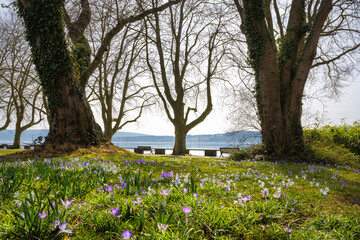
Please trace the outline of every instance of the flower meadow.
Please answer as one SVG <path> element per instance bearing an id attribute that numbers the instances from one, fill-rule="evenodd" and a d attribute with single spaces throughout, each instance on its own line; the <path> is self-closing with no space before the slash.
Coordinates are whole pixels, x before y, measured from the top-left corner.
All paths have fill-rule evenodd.
<path id="1" fill-rule="evenodd" d="M 0 159 L 0 239 L 360 239 L 360 169 L 337 165 L 287 162 L 266 162 L 259 157 L 240 162 L 224 159 L 181 157 L 132 156 L 127 158 L 123 156 L 110 155 L 101 157 L 63 158 L 42 159 L 38 158 L 24 160 Z"/>

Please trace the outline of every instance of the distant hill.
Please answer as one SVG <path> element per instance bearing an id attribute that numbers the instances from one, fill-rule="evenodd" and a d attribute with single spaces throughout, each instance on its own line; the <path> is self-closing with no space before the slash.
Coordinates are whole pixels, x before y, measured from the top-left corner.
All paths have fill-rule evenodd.
<path id="1" fill-rule="evenodd" d="M 38 130 L 27 130 L 22 133 L 21 138 L 21 142 L 24 143 L 29 143 L 36 139 L 37 137 L 42 136 L 47 136 L 48 132 L 48 130 L 46 129 L 42 129 Z M 0 140 L 1 144 L 3 142 L 5 143 L 12 142 L 15 134 L 15 130 L 3 130 L 5 131 L 0 131 Z"/>
<path id="2" fill-rule="evenodd" d="M 21 138 L 21 142 L 26 143 L 31 142 L 35 139 L 40 136 L 47 136 L 49 130 L 47 129 L 41 129 L 37 130 L 27 130 L 22 133 Z M 3 142 L 12 142 L 15 134 L 15 130 L 3 130 L 5 131 L 0 131 L 0 143 Z M 116 137 L 136 137 L 147 136 L 149 135 L 130 132 L 118 132 L 113 136 Z"/>
<path id="3" fill-rule="evenodd" d="M 260 141 L 261 137 L 259 132 L 251 131 L 241 131 L 243 132 L 238 132 L 219 134 L 194 135 L 187 135 L 186 139 L 188 143 L 205 142 L 252 142 L 256 143 Z M 166 142 L 174 142 L 176 137 L 172 136 L 159 136 L 147 135 L 135 136 L 137 135 L 131 136 L 122 136 L 114 136 L 112 140 L 114 142 L 141 142 L 145 143 Z"/>
<path id="4" fill-rule="evenodd" d="M 187 142 L 190 143 L 213 142 L 225 142 L 229 143 L 248 142 L 259 142 L 261 139 L 260 133 L 253 131 L 241 131 L 243 132 L 238 132 L 219 134 L 192 135 L 187 135 Z M 129 132 L 118 132 L 112 137 L 112 142 L 125 142 L 132 143 L 130 142 L 156 143 L 163 142 L 174 143 L 175 139 L 174 136 L 159 136 L 151 135 Z M 21 137 L 21 143 L 30 143 L 35 139 L 40 136 L 47 136 L 49 130 L 45 129 L 39 130 L 28 130 L 24 131 Z M 0 143 L 10 143 L 13 141 L 15 130 L 5 130 L 0 132 Z"/>

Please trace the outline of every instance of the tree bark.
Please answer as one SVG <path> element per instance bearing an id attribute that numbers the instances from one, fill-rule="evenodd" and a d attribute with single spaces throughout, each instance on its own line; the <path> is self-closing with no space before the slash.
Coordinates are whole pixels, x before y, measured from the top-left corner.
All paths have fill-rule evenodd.
<path id="1" fill-rule="evenodd" d="M 256 94 L 258 109 L 258 114 L 260 119 L 263 142 L 269 153 L 282 154 L 295 154 L 303 151 L 304 147 L 302 125 L 301 126 L 302 100 L 305 84 L 314 59 L 316 55 L 317 45 L 322 28 L 328 15 L 332 8 L 332 0 L 322 0 L 315 17 L 312 22 L 308 23 L 310 30 L 306 30 L 305 13 L 305 5 L 303 0 L 293 0 L 291 6 L 286 34 L 281 34 L 280 44 L 276 44 L 272 35 L 274 30 L 271 24 L 265 20 L 271 18 L 269 10 L 265 16 L 263 0 L 244 0 L 242 6 L 238 0 L 234 0 L 243 22 L 244 33 L 246 37 L 249 50 L 249 55 L 250 63 L 255 72 L 256 84 Z"/>
<path id="2" fill-rule="evenodd" d="M 20 149 L 21 145 L 20 143 L 22 131 L 21 130 L 21 124 L 22 118 L 21 116 L 19 120 L 18 118 L 16 123 L 15 130 L 15 131 L 13 143 L 13 149 Z M 19 116 L 18 117 L 19 119 Z"/>
<path id="3" fill-rule="evenodd" d="M 186 153 L 186 136 L 187 134 L 186 125 L 182 119 L 175 119 L 174 123 L 175 133 L 175 143 L 173 149 L 173 155 L 185 155 Z"/>
<path id="4" fill-rule="evenodd" d="M 100 129 L 95 122 L 93 114 L 87 101 L 85 95 L 83 88 L 79 85 L 78 73 L 74 66 L 75 60 L 71 58 L 66 42 L 64 28 L 62 21 L 62 0 L 57 0 L 41 2 L 35 0 L 18 0 L 19 13 L 23 18 L 25 23 L 27 39 L 31 47 L 34 62 L 48 103 L 50 114 L 50 130 L 45 142 L 55 145 L 60 145 L 68 143 L 78 146 L 83 146 L 98 145 L 107 141 Z"/>

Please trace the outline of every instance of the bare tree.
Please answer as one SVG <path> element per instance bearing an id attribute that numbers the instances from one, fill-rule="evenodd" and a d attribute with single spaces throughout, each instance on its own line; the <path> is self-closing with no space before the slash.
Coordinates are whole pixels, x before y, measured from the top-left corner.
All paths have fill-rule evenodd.
<path id="1" fill-rule="evenodd" d="M 62 11 L 65 3 L 61 0 L 44 1 L 30 0 L 18 0 L 17 5 L 19 14 L 24 20 L 26 31 L 26 35 L 32 50 L 33 58 L 47 101 L 50 114 L 50 129 L 49 134 L 46 139 L 46 143 L 56 146 L 68 143 L 78 146 L 98 145 L 107 141 L 94 119 L 94 117 L 86 98 L 84 89 L 89 78 L 102 61 L 103 56 L 115 35 L 128 24 L 142 19 L 148 15 L 161 11 L 174 4 L 177 4 L 180 0 L 169 1 L 157 8 L 153 8 L 139 11 L 134 11 L 127 16 L 111 15 L 117 19 L 117 24 L 106 34 L 99 47 L 93 60 L 89 64 L 88 55 L 87 40 L 81 36 L 77 41 L 70 35 L 74 47 L 71 55 L 65 37 L 65 32 L 63 26 L 63 17 Z M 82 11 L 78 18 L 75 22 L 71 22 L 79 31 L 80 36 L 88 24 L 89 13 L 87 0 L 81 0 Z M 76 37 L 79 32 L 74 32 Z"/>
<path id="2" fill-rule="evenodd" d="M 183 0 L 178 6 L 173 6 L 163 14 L 156 13 L 153 18 L 148 17 L 146 23 L 146 55 L 148 67 L 156 89 L 164 108 L 168 118 L 174 126 L 175 130 L 175 144 L 173 150 L 173 154 L 186 154 L 186 136 L 189 131 L 204 120 L 208 116 L 212 109 L 211 84 L 218 74 L 219 69 L 219 65 L 225 53 L 224 49 L 225 47 L 221 37 L 223 24 L 219 6 L 206 1 Z"/>
<path id="3" fill-rule="evenodd" d="M 289 2 L 272 0 L 233 0 L 241 19 L 241 29 L 245 36 L 248 49 L 248 59 L 255 75 L 255 92 L 258 114 L 260 121 L 263 141 L 270 152 L 278 154 L 301 152 L 303 148 L 303 143 L 301 119 L 302 113 L 302 102 L 305 85 L 309 78 L 310 72 L 321 66 L 325 67 L 327 78 L 330 82 L 327 87 L 338 89 L 340 81 L 345 75 L 350 73 L 355 63 L 353 56 L 359 48 L 359 2 L 355 1 L 308 0 L 310 1 L 294 0 Z"/>
<path id="4" fill-rule="evenodd" d="M 88 85 L 89 99 L 90 103 L 95 103 L 95 106 L 100 106 L 104 129 L 104 133 L 107 138 L 111 139 L 114 134 L 126 125 L 137 121 L 141 116 L 145 109 L 154 104 L 154 96 L 149 89 L 153 83 L 144 78 L 144 67 L 140 57 L 144 49 L 144 42 L 140 32 L 144 30 L 142 26 L 135 26 L 135 24 L 129 24 L 114 38 L 103 57 L 102 61 L 90 79 Z M 88 38 L 94 53 L 98 44 L 104 37 L 106 33 L 112 26 L 116 24 L 115 20 L 108 17 L 108 15 L 116 1 L 110 0 L 92 4 L 92 22 L 89 28 Z"/>
<path id="5" fill-rule="evenodd" d="M 42 115 L 42 108 L 41 95 L 42 91 L 33 65 L 31 61 L 30 49 L 24 37 L 24 30 L 21 24 L 21 22 L 14 13 L 11 13 L 7 19 L 1 22 L 1 28 L 5 30 L 4 38 L 1 39 L 5 45 L 4 48 L 8 50 L 4 56 L 2 56 L 4 59 L 3 67 L 4 72 L 0 75 L 3 91 L 9 94 L 8 99 L 9 99 L 7 109 L 12 109 L 13 117 L 15 121 L 14 125 L 15 129 L 15 134 L 13 142 L 13 148 L 20 148 L 20 140 L 22 132 L 31 127 L 37 124 L 43 120 Z"/>
<path id="6" fill-rule="evenodd" d="M 0 116 L 2 116 L 0 120 L 0 131 L 6 130 L 11 122 L 11 114 L 13 110 L 12 99 L 10 88 L 9 88 L 7 83 L 3 79 L 7 71 L 6 66 L 6 62 L 8 54 L 10 50 L 7 39 L 8 39 L 8 34 L 9 28 L 8 24 L 3 17 L 0 17 L 0 74 L 1 78 L 0 83 Z"/>

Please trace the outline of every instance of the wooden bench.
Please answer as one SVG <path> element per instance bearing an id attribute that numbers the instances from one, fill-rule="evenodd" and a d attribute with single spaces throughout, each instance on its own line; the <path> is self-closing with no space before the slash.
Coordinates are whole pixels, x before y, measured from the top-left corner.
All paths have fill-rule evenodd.
<path id="1" fill-rule="evenodd" d="M 207 156 L 215 156 L 216 158 L 217 154 L 217 150 L 203 150 L 205 151 L 204 155 Z"/>
<path id="2" fill-rule="evenodd" d="M 13 149 L 13 145 L 3 144 L 2 145 L 1 143 L 0 148 L 6 149 L 4 148 L 9 149 Z"/>
<path id="3" fill-rule="evenodd" d="M 152 150 L 151 146 L 138 146 L 138 147 L 134 149 L 134 152 L 139 154 L 143 154 L 145 150 L 146 151 L 150 151 L 150 154 L 153 154 L 153 150 Z"/>
<path id="4" fill-rule="evenodd" d="M 165 155 L 165 149 L 155 149 L 155 154 L 160 154 Z"/>
<path id="5" fill-rule="evenodd" d="M 223 153 L 229 153 L 233 151 L 239 150 L 239 148 L 224 147 L 221 147 L 220 150 L 220 157 L 223 156 Z"/>

